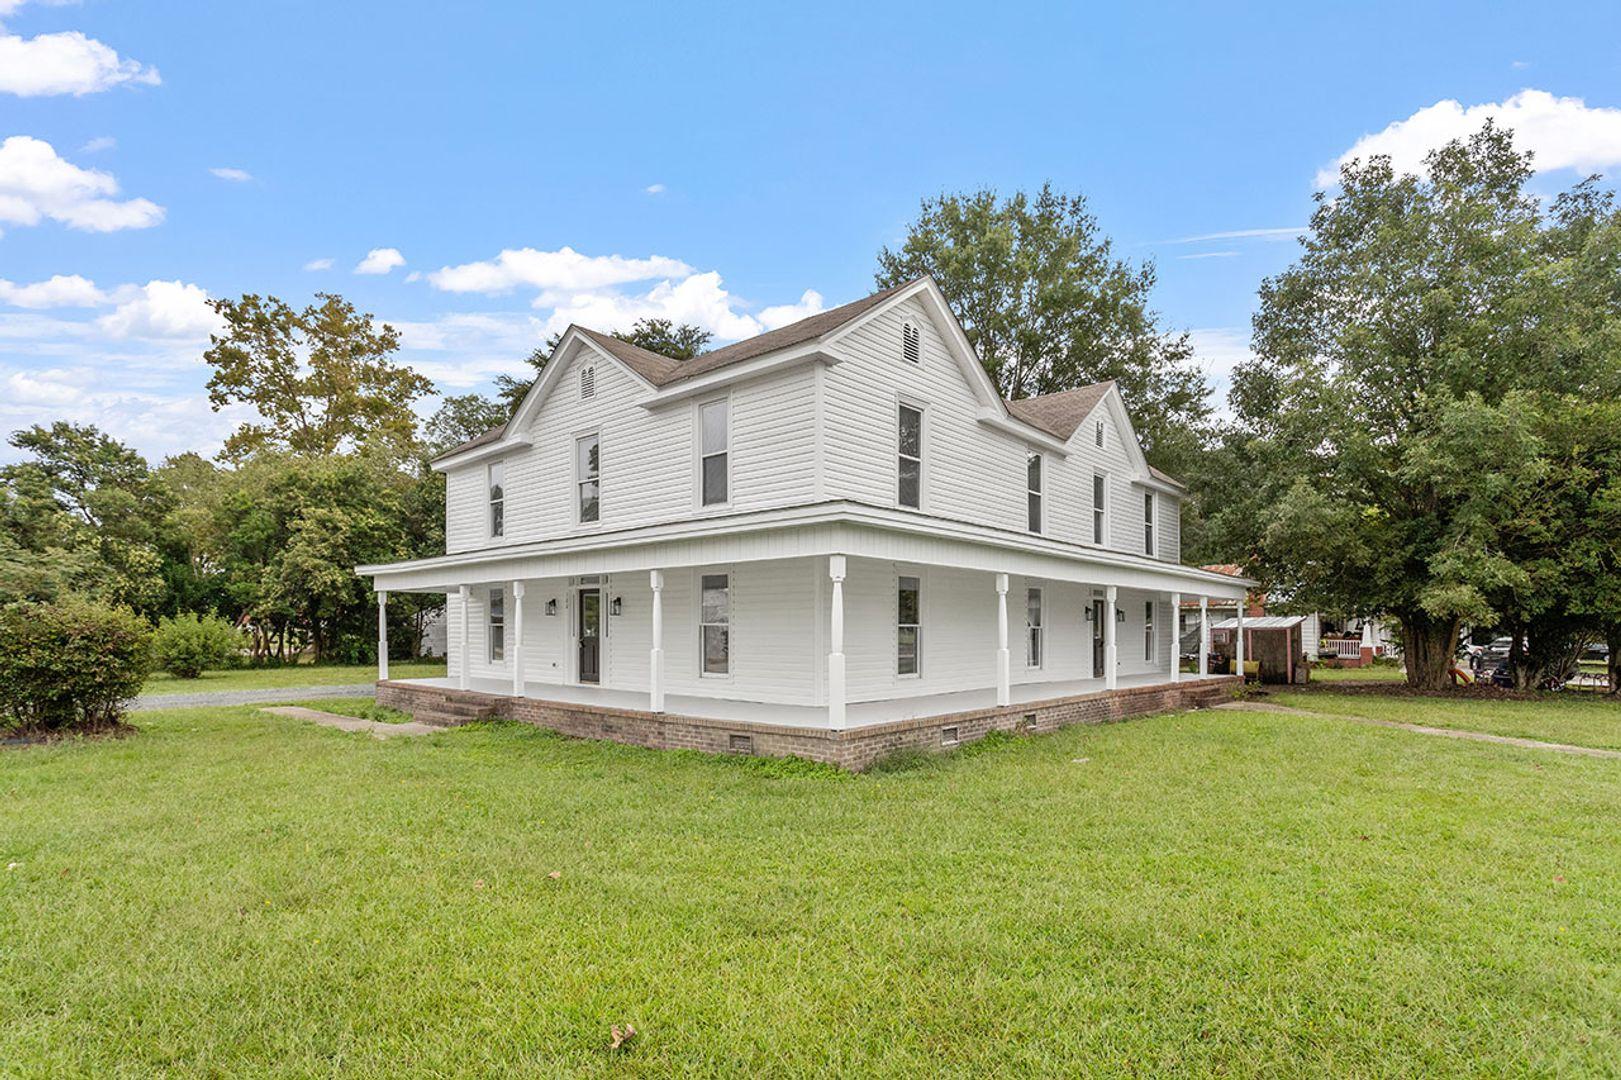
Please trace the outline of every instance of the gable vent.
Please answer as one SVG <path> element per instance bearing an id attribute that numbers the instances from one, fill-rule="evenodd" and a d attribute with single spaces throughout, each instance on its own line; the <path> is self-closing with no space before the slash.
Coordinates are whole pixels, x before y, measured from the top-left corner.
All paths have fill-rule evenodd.
<path id="1" fill-rule="evenodd" d="M 1095 433 L 1095 442 L 1098 447 L 1103 447 L 1105 443 L 1105 427 L 1103 421 L 1099 420 L 1096 424 Z"/>
<path id="2" fill-rule="evenodd" d="M 902 325 L 902 332 L 903 358 L 908 362 L 915 364 L 920 362 L 920 334 L 918 328 L 913 324 L 909 322 Z"/>
<path id="3" fill-rule="evenodd" d="M 594 372 L 594 366 L 585 366 L 580 373 L 580 395 L 582 399 L 593 398 L 595 389 Z"/>

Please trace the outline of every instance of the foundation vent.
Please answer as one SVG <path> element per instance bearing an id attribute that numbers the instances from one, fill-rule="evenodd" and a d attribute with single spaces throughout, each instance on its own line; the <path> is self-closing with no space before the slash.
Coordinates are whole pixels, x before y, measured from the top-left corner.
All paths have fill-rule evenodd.
<path id="1" fill-rule="evenodd" d="M 1037 720 L 1036 714 L 1032 713 L 1023 715 L 1019 726 L 1021 731 L 1027 733 L 1035 732 Z"/>
<path id="2" fill-rule="evenodd" d="M 955 726 L 945 727 L 941 729 L 941 746 L 956 746 L 959 742 L 959 729 Z"/>
<path id="3" fill-rule="evenodd" d="M 745 734 L 729 734 L 728 739 L 728 750 L 733 753 L 744 754 L 753 754 L 752 736 Z"/>

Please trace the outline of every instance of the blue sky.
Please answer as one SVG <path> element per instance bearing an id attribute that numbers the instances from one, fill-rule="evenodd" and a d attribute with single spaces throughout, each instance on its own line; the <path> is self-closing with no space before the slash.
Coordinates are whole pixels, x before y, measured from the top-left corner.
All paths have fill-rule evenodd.
<path id="1" fill-rule="evenodd" d="M 898 239 L 922 196 L 944 190 L 1056 186 L 1083 192 L 1122 254 L 1158 264 L 1157 304 L 1169 329 L 1189 329 L 1217 379 L 1243 351 L 1257 284 L 1288 264 L 1315 186 L 1344 154 L 1379 149 L 1414 164 L 1424 148 L 1501 114 L 1539 151 L 1548 191 L 1621 162 L 1621 12 L 1614 5 L 1512 6 L 1389 4 L 1340 9 L 1219 5 L 810 5 L 299 3 L 253 4 L 0 0 L 0 427 L 64 418 L 97 423 L 155 457 L 187 448 L 211 452 L 241 415 L 211 413 L 203 391 L 208 297 L 267 291 L 298 302 L 334 290 L 405 330 L 408 359 L 450 392 L 481 388 L 569 318 L 611 330 L 643 314 L 669 314 L 733 338 L 869 292 L 877 248 Z"/>

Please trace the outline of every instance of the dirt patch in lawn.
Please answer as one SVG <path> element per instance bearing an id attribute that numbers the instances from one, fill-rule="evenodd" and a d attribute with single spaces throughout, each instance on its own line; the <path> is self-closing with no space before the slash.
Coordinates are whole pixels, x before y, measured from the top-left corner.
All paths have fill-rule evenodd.
<path id="1" fill-rule="evenodd" d="M 0 748 L 19 748 L 90 739 L 100 740 L 122 738 L 136 734 L 140 730 L 136 726 L 120 721 L 68 728 L 42 728 L 29 726 L 0 729 Z"/>

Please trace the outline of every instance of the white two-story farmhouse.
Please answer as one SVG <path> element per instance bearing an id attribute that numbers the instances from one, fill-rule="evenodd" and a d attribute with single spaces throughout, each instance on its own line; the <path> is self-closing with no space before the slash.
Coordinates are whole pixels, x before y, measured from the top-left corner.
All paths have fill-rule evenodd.
<path id="1" fill-rule="evenodd" d="M 388 681 L 383 661 L 379 699 L 424 716 L 510 715 L 569 732 L 659 746 L 803 755 L 859 768 L 894 747 L 962 742 L 994 729 L 1037 729 L 1197 703 L 1223 691 L 1222 681 L 1179 672 L 1176 618 L 1184 599 L 1239 599 L 1244 581 L 1179 564 L 1180 484 L 1146 464 L 1118 390 L 1111 382 L 1015 402 L 1001 400 L 934 281 L 925 278 L 686 361 L 675 361 L 590 330 L 571 327 L 513 419 L 435 461 L 447 480 L 447 552 L 441 557 L 358 569 L 374 580 L 382 613 L 390 591 L 445 592 L 449 617 L 448 679 Z"/>

